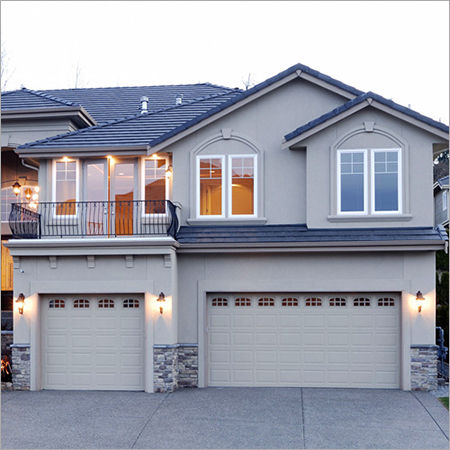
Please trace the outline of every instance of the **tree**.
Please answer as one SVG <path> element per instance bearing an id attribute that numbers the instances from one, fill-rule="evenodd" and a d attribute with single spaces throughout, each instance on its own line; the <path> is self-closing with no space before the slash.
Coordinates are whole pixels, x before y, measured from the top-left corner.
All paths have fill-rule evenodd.
<path id="1" fill-rule="evenodd" d="M 255 83 L 252 79 L 252 75 L 253 74 L 249 73 L 246 79 L 243 79 L 242 82 L 244 85 L 245 90 L 247 90 L 254 86 L 255 84 Z"/>
<path id="2" fill-rule="evenodd" d="M 5 45 L 3 44 L 2 43 L 1 52 L 1 56 L 0 65 L 1 71 L 0 75 L 1 83 L 1 89 L 2 91 L 6 90 L 6 86 L 14 71 L 14 70 L 10 71 L 10 61 L 6 51 Z"/>

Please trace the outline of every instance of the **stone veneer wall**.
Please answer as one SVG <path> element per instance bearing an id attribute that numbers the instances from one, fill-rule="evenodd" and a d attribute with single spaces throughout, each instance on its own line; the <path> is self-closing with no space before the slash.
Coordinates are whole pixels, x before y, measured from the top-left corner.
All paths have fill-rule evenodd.
<path id="1" fill-rule="evenodd" d="M 413 345 L 411 348 L 411 390 L 419 390 L 428 391 L 437 389 L 437 352 L 438 346 L 434 345 Z"/>
<path id="2" fill-rule="evenodd" d="M 188 344 L 177 344 L 173 345 L 154 345 L 154 362 L 154 392 L 171 392 L 180 387 L 198 387 L 198 350 L 196 345 Z"/>
<path id="3" fill-rule="evenodd" d="M 30 390 L 30 349 L 29 345 L 23 345 L 11 344 L 11 352 L 12 356 L 11 360 L 12 364 L 12 376 L 13 388 L 16 390 Z"/>
<path id="4" fill-rule="evenodd" d="M 198 347 L 190 345 L 180 345 L 178 348 L 178 387 L 198 387 Z"/>

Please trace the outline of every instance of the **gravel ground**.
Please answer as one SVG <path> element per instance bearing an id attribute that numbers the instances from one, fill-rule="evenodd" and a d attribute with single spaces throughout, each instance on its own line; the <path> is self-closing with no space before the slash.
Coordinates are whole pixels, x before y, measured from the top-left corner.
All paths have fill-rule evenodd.
<path id="1" fill-rule="evenodd" d="M 429 392 L 436 397 L 448 397 L 449 395 L 449 386 L 447 382 L 445 385 L 443 385 L 439 386 L 437 390 L 431 391 Z"/>

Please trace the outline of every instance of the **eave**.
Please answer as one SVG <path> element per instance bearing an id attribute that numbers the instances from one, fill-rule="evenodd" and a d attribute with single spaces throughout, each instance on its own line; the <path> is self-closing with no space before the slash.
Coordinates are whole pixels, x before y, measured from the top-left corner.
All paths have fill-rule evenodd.
<path id="1" fill-rule="evenodd" d="M 71 120 L 80 128 L 84 128 L 94 126 L 97 124 L 95 120 L 84 107 L 80 106 L 57 106 L 59 107 L 43 108 L 15 109 L 13 110 L 2 110 L 1 114 L 2 120 L 27 120 L 53 118 L 67 118 Z"/>

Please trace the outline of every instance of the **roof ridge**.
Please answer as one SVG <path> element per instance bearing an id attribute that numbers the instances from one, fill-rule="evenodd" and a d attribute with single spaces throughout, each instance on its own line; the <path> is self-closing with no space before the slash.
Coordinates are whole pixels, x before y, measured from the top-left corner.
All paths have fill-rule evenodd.
<path id="1" fill-rule="evenodd" d="M 54 141 L 69 136 L 77 135 L 95 129 L 103 128 L 123 122 L 144 117 L 150 116 L 185 106 L 194 104 L 204 100 L 221 96 L 228 94 L 226 93 L 219 93 L 217 94 L 212 94 L 208 96 L 202 97 L 197 98 L 187 102 L 180 105 L 173 105 L 169 107 L 159 109 L 152 112 L 144 113 L 140 112 L 130 116 L 126 116 L 112 121 L 97 125 L 53 136 L 34 141 L 28 144 L 23 144 L 17 148 L 30 148 L 37 144 L 45 143 Z"/>
<path id="2" fill-rule="evenodd" d="M 26 88 L 22 88 L 22 89 L 16 91 L 20 92 L 24 91 L 34 95 L 54 101 L 62 104 L 66 106 L 80 106 L 80 105 L 73 102 L 68 101 L 49 94 L 46 94 L 40 91 L 37 91 Z"/>
<path id="3" fill-rule="evenodd" d="M 106 86 L 96 87 L 76 88 L 72 88 L 50 89 L 40 90 L 41 92 L 48 91 L 73 91 L 77 90 L 79 91 L 83 90 L 106 89 L 119 89 L 142 88 L 165 87 L 174 87 L 181 86 L 179 87 L 192 86 L 202 86 L 206 85 L 218 88 L 229 90 L 234 90 L 235 88 L 226 87 L 226 86 L 215 85 L 211 83 L 206 82 L 204 83 L 195 83 L 173 84 L 146 85 L 126 86 Z"/>

